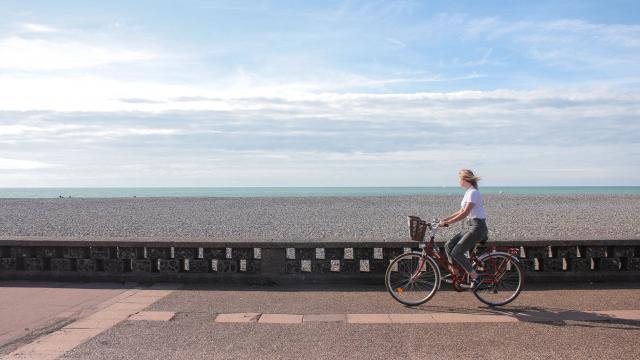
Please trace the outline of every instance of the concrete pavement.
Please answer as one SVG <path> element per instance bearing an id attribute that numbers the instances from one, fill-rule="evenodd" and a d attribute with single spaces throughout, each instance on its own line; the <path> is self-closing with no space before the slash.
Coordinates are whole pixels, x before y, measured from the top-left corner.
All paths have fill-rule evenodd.
<path id="1" fill-rule="evenodd" d="M 460 358 L 523 359 L 544 357 L 577 359 L 615 356 L 620 359 L 640 359 L 637 339 L 640 329 L 640 285 L 624 284 L 590 285 L 571 288 L 528 287 L 513 304 L 499 309 L 491 309 L 478 302 L 472 294 L 441 291 L 427 304 L 414 308 L 407 308 L 396 302 L 379 286 L 338 287 L 319 289 L 311 285 L 294 288 L 213 286 L 209 285 L 185 286 L 131 312 L 126 318 L 94 334 L 62 355 L 61 359 L 125 359 L 186 358 L 195 359 L 224 358 L 385 358 Z M 235 317 L 245 317 L 241 323 L 217 321 Z"/>

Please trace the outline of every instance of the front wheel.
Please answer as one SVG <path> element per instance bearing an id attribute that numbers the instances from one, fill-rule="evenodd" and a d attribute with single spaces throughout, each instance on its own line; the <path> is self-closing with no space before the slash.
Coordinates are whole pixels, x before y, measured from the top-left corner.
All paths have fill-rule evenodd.
<path id="1" fill-rule="evenodd" d="M 524 278 L 523 271 L 517 259 L 510 255 L 505 253 L 492 253 L 484 257 L 477 259 L 481 264 L 478 271 L 484 275 L 482 283 L 472 293 L 482 302 L 490 306 L 498 306 L 505 305 L 513 301 L 519 294 L 522 289 Z"/>
<path id="2" fill-rule="evenodd" d="M 399 256 L 392 260 L 385 273 L 385 285 L 387 290 L 396 301 L 408 306 L 414 306 L 422 304 L 431 299 L 438 289 L 440 279 L 436 263 L 430 258 L 417 253 L 407 253 Z"/>

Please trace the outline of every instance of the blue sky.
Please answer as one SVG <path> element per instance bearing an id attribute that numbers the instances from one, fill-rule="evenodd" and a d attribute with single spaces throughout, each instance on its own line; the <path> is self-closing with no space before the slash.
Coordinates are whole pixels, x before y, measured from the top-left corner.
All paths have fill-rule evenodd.
<path id="1" fill-rule="evenodd" d="M 640 36 L 639 5 L 632 1 L 518 1 L 106 1 L 0 1 L 0 186 L 456 186 L 455 172 L 467 166 L 484 176 L 485 185 L 639 185 L 640 170 Z"/>

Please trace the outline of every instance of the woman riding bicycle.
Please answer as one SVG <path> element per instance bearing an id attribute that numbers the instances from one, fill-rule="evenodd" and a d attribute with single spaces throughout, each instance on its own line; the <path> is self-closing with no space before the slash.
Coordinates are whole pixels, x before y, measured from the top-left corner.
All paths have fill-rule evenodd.
<path id="1" fill-rule="evenodd" d="M 469 276 L 471 280 L 471 287 L 475 288 L 480 284 L 481 280 L 479 274 L 475 271 L 465 253 L 470 250 L 479 242 L 486 241 L 488 235 L 488 231 L 482 197 L 478 189 L 477 181 L 481 178 L 474 175 L 473 171 L 467 169 L 463 169 L 458 172 L 460 186 L 467 189 L 461 203 L 461 209 L 453 214 L 440 221 L 439 226 L 446 226 L 461 220 L 465 219 L 466 225 L 464 229 L 445 244 L 445 250 L 450 262 L 454 261 L 460 265 Z"/>

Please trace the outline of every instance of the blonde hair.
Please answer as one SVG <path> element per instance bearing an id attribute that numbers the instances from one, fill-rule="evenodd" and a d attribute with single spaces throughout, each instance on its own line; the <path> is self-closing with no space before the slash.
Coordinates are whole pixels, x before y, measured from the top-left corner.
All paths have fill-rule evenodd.
<path id="1" fill-rule="evenodd" d="M 482 178 L 478 176 L 475 176 L 473 172 L 471 170 L 467 169 L 463 169 L 458 172 L 458 176 L 462 179 L 470 183 L 473 187 L 477 189 L 478 188 L 478 184 L 476 183 Z"/>

